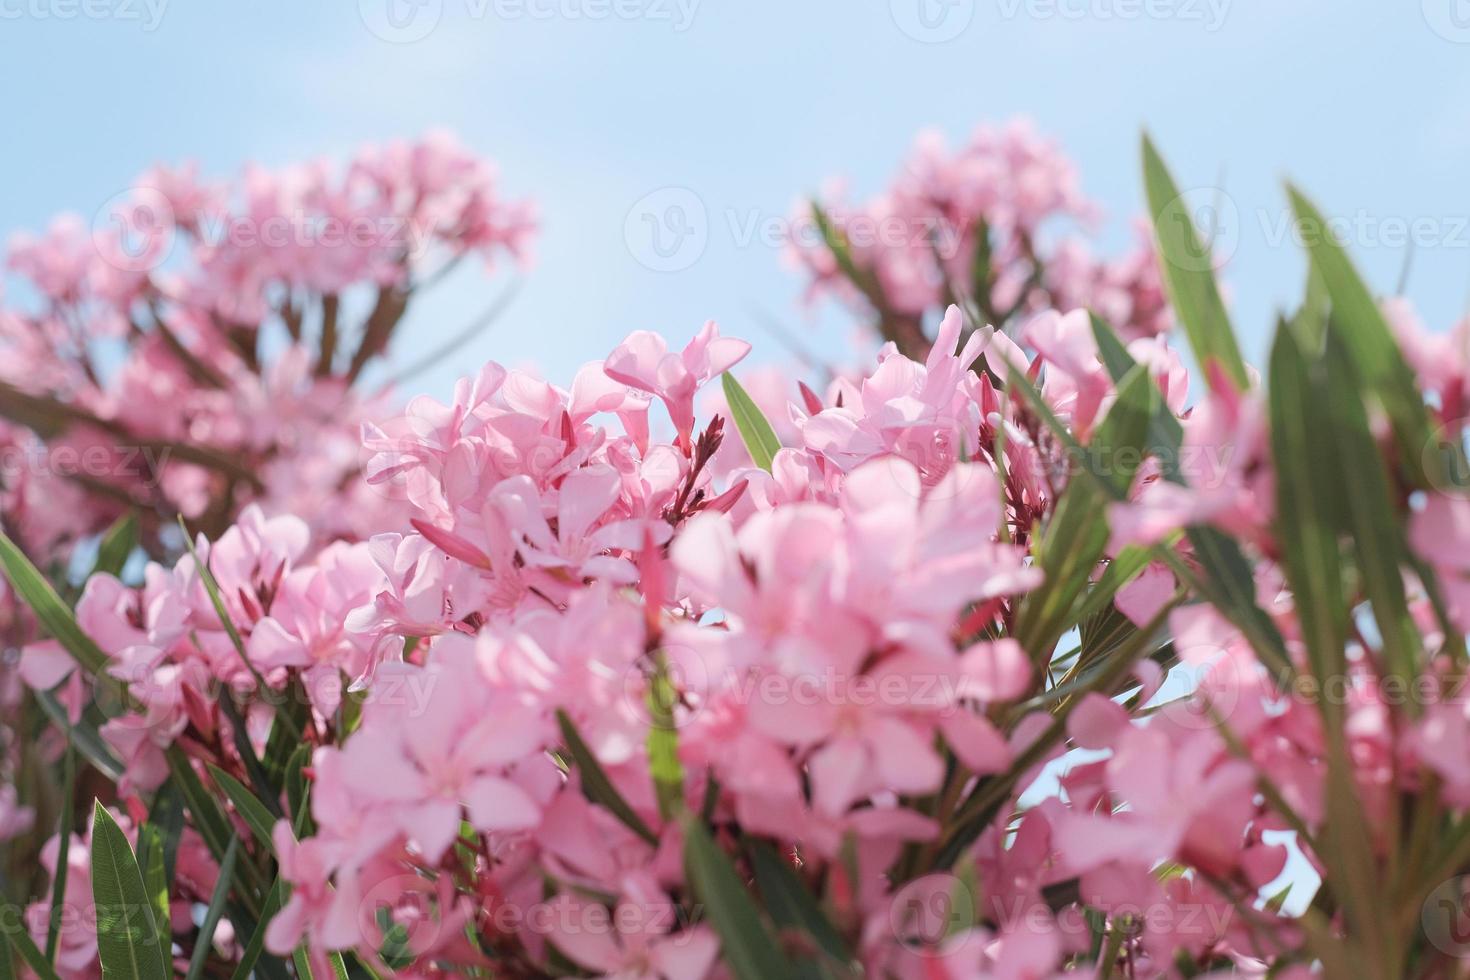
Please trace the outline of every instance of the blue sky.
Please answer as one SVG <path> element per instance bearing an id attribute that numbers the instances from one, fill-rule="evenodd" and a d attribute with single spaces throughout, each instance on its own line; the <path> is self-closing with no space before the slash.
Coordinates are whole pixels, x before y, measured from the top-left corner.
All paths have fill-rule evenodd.
<path id="1" fill-rule="evenodd" d="M 276 164 L 445 126 L 499 163 L 507 189 L 537 199 L 544 217 L 536 266 L 506 317 L 451 362 L 421 377 L 413 388 L 440 392 L 488 358 L 535 366 L 564 383 L 578 363 L 604 355 L 631 328 L 653 328 L 683 339 L 709 317 L 756 343 L 761 360 L 785 358 L 752 313 L 764 309 L 836 352 L 847 329 L 840 311 L 827 309 L 813 321 L 797 305 L 801 283 L 783 267 L 777 250 L 741 236 L 751 220 L 782 217 L 828 175 L 846 174 L 862 196 L 883 186 L 921 127 L 935 126 L 959 140 L 977 123 L 1026 113 L 1079 163 L 1085 190 L 1107 209 L 1106 244 L 1126 244 L 1129 217 L 1140 210 L 1137 135 L 1147 125 L 1184 186 L 1224 186 L 1228 288 L 1251 355 L 1259 356 L 1272 312 L 1297 296 L 1304 265 L 1282 230 L 1282 178 L 1290 173 L 1331 213 L 1348 218 L 1356 252 L 1376 287 L 1390 289 L 1403 265 L 1406 229 L 1421 239 L 1408 289 L 1435 326 L 1448 326 L 1470 293 L 1470 197 L 1464 188 L 1470 144 L 1470 2 L 1463 0 L 932 0 L 356 0 L 214 3 L 180 0 L 0 0 L 0 73 L 10 97 L 0 184 L 0 231 L 39 227 L 61 209 L 90 215 L 154 160 L 198 159 L 210 175 L 231 175 L 247 159 Z M 705 212 L 705 250 L 678 272 L 648 269 L 635 204 L 682 187 Z M 491 300 L 501 284 L 473 274 L 455 279 L 411 318 L 394 354 L 404 364 L 458 328 Z"/>

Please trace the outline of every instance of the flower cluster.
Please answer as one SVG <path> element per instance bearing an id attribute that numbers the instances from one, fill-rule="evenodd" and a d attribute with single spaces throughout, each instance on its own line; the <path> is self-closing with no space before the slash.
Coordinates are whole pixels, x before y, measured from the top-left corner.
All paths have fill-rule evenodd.
<path id="1" fill-rule="evenodd" d="M 197 759 L 246 779 L 245 763 L 216 704 L 243 696 L 248 731 L 268 730 L 271 694 L 299 687 L 309 701 L 312 837 L 282 820 L 272 841 L 292 897 L 266 936 L 271 952 L 346 950 L 470 968 L 488 959 L 551 972 L 561 956 L 591 970 L 703 977 L 720 945 L 692 909 L 679 814 L 690 812 L 799 856 L 804 873 L 837 889 L 870 966 L 905 973 L 920 967 L 906 930 L 886 927 L 914 893 L 886 870 L 907 860 L 920 872 L 942 846 L 958 791 L 1007 772 L 1038 743 L 1041 718 L 1022 706 L 1046 687 L 1044 669 L 1011 637 L 1023 597 L 1043 581 L 1021 544 L 1067 490 L 1067 468 L 1033 416 L 994 379 L 998 370 L 1041 376 L 1045 403 L 1086 432 L 1115 392 L 1076 316 L 1041 315 L 1026 328 L 1028 353 L 1000 333 L 969 327 L 952 307 L 924 364 L 889 349 L 869 377 L 788 406 L 796 438 L 763 469 L 749 464 L 714 473 L 727 421 L 696 422 L 697 389 L 748 351 L 709 324 L 679 353 L 640 332 L 564 389 L 493 364 L 458 385 L 450 405 L 418 398 L 401 418 L 366 428 L 367 477 L 410 507 L 412 529 L 307 554 L 307 527 L 253 510 L 211 547 L 199 542 L 239 645 L 227 633 L 194 558 L 149 570 L 140 590 L 94 575 L 78 607 L 79 623 L 102 644 L 139 706 L 102 729 L 127 769 L 124 791 L 156 787 L 167 772 L 163 750 L 176 742 Z M 1040 849 L 1007 847 L 992 826 L 971 860 L 1008 864 L 1009 900 L 1043 919 L 1042 940 L 1015 932 L 991 958 L 1059 962 L 1079 940 L 1058 924 L 1042 889 L 1083 872 L 1118 902 L 1140 897 L 1118 881 L 1150 882 L 1150 867 L 1182 850 L 1189 821 L 1171 813 L 1177 844 L 1147 824 L 1147 850 L 1067 859 L 1059 822 L 1094 818 L 1038 810 L 1028 831 L 1057 841 Z M 44 645 L 26 653 L 27 679 L 55 689 L 63 654 Z M 1136 341 L 1163 385 L 1183 385 L 1177 362 Z M 1249 806 L 1231 831 L 1258 834 L 1265 818 Z M 1223 933 L 1193 937 L 1205 960 L 1229 941 Z M 1067 784 L 1078 799 L 1103 795 L 1076 775 Z M 1201 885 L 1167 901 L 1195 901 Z M 657 399 L 669 422 L 648 418 Z"/>
<path id="2" fill-rule="evenodd" d="M 1043 309 L 1089 308 L 1106 317 L 1126 340 L 1167 332 L 1172 320 L 1148 229 L 1142 227 L 1137 249 L 1117 259 L 1097 259 L 1085 239 L 1071 231 L 1058 235 L 1058 228 L 1095 223 L 1099 209 L 1082 194 L 1075 169 L 1053 143 L 1038 135 L 1024 119 L 1000 127 L 982 126 L 960 147 L 952 151 L 938 132 L 923 133 L 890 187 L 861 206 L 847 203 L 841 184 L 813 205 L 821 217 L 825 241 L 793 245 L 792 259 L 810 278 L 810 297 L 831 293 L 875 320 L 881 335 L 915 357 L 927 349 L 921 319 L 951 303 L 973 304 L 980 319 L 1000 327 Z"/>
<path id="3" fill-rule="evenodd" d="M 319 162 L 273 170 L 252 166 L 233 184 L 210 184 L 191 167 L 153 169 L 101 209 L 90 224 L 74 214 L 57 218 L 42 236 L 13 236 L 5 263 L 17 282 L 13 302 L 0 311 L 0 405 L 4 519 L 36 554 L 51 559 L 133 507 L 167 525 L 180 513 L 213 535 L 223 531 L 247 502 L 307 519 L 319 541 L 364 536 L 384 524 L 384 510 L 354 477 L 361 463 L 357 435 L 361 423 L 391 410 L 383 393 L 363 389 L 359 377 L 384 351 L 413 298 L 469 256 L 490 263 L 525 254 L 533 220 L 527 205 L 502 199 L 492 168 L 443 135 L 365 149 L 340 171 Z M 159 557 L 169 552 L 154 526 L 144 543 Z"/>
<path id="4" fill-rule="evenodd" d="M 1055 977 L 1448 977 L 1469 954 L 1461 919 L 1470 853 L 1470 653 L 1470 481 L 1462 408 L 1470 372 L 1464 327 L 1444 339 L 1425 333 L 1403 301 L 1376 304 L 1335 245 L 1312 257 L 1323 290 L 1277 332 L 1265 381 L 1242 362 L 1209 274 L 1169 259 L 1178 237 L 1160 228 L 1158 249 L 1204 385 L 1155 329 L 1114 330 L 1098 309 L 1015 309 L 1008 330 L 980 318 L 972 295 L 889 337 L 869 370 L 818 387 L 744 371 L 749 346 L 706 323 L 682 348 L 641 330 L 562 386 L 492 363 L 457 384 L 448 403 L 424 396 L 361 426 L 362 483 L 399 513 L 363 540 L 324 542 L 308 521 L 248 504 L 225 532 L 135 576 L 91 573 L 73 616 L 3 538 L 0 560 L 54 636 L 21 652 L 28 697 L 66 731 L 67 757 L 107 774 L 145 870 L 171 806 L 184 811 L 161 956 L 246 973 L 541 976 L 740 980 L 778 976 L 873 976 L 906 980 L 1050 980 Z M 1069 174 L 1039 145 L 1013 133 L 981 139 L 964 167 L 931 153 L 927 181 L 969 185 L 995 241 L 1025 242 L 1041 216 L 1080 209 Z M 117 940 L 109 888 L 94 889 L 93 926 L 48 927 L 45 900 L 33 901 L 28 934 L 65 978 L 93 976 Z M 52 842 L 47 872 L 74 894 L 127 858 L 93 832 Z M 0 831 L 22 835 L 46 813 L 16 794 L 0 794 Z M 848 246 L 834 236 L 828 253 L 851 281 Z"/>

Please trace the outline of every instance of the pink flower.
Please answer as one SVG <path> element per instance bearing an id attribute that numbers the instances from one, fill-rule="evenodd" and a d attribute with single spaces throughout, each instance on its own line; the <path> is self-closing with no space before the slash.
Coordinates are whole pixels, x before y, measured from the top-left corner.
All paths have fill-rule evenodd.
<path id="1" fill-rule="evenodd" d="M 551 912 L 554 925 L 550 940 L 575 963 L 601 977 L 631 980 L 700 980 L 710 973 L 718 951 L 718 940 L 706 926 L 670 933 L 674 914 L 672 906 L 647 908 L 624 902 L 613 910 L 562 894 L 552 904 Z"/>
<path id="2" fill-rule="evenodd" d="M 536 824 L 540 809 L 526 791 L 504 776 L 506 768 L 537 751 L 549 735 L 536 713 L 489 689 L 472 652 L 442 640 L 429 666 L 421 668 L 405 664 L 385 665 L 378 674 L 377 688 L 396 692 L 366 706 L 362 728 L 344 748 L 343 775 L 349 787 L 370 805 L 385 805 L 402 832 L 417 844 L 429 862 L 436 862 L 458 835 L 462 810 L 467 810 L 470 824 L 480 831 L 524 830 Z"/>
<path id="3" fill-rule="evenodd" d="M 694 397 L 699 386 L 732 367 L 749 353 L 750 345 L 742 340 L 721 337 L 715 323 L 710 320 L 679 354 L 669 352 L 666 342 L 660 335 L 645 331 L 634 331 L 604 360 L 603 369 L 610 378 L 633 388 L 653 394 L 664 403 L 675 426 L 679 444 L 687 457 L 692 451 L 691 435 L 694 423 Z"/>

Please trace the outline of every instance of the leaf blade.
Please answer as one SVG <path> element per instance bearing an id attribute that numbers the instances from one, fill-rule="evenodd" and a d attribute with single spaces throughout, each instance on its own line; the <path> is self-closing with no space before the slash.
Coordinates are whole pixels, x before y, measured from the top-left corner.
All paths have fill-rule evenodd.
<path id="1" fill-rule="evenodd" d="M 722 376 L 722 387 L 737 429 L 747 450 L 755 464 L 767 472 L 771 472 L 774 458 L 782 447 L 769 421 L 731 373 L 727 371 Z"/>
<path id="2" fill-rule="evenodd" d="M 1145 189 L 1158 247 L 1160 265 L 1169 298 L 1201 367 L 1217 362 L 1237 388 L 1244 390 L 1248 385 L 1248 377 L 1225 306 L 1219 292 L 1208 247 L 1202 243 L 1178 187 L 1150 138 L 1145 134 L 1141 140 Z"/>
<path id="3" fill-rule="evenodd" d="M 165 980 L 169 976 L 160 947 L 160 932 L 134 855 L 118 825 L 99 800 L 94 807 L 92 870 L 94 900 L 97 910 L 97 945 L 105 980 Z"/>

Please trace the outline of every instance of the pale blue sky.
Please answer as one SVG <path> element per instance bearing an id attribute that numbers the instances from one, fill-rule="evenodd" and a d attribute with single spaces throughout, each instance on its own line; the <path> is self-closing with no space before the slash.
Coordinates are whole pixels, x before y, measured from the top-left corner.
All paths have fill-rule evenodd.
<path id="1" fill-rule="evenodd" d="M 0 0 L 0 75 L 10 99 L 0 172 L 0 231 L 38 227 L 63 208 L 90 215 L 152 161 L 197 158 L 211 175 L 231 174 L 247 159 L 279 164 L 314 154 L 343 154 L 359 143 L 447 127 L 500 164 L 507 189 L 538 199 L 544 217 L 536 267 L 510 312 L 493 331 L 415 386 L 439 392 L 487 358 L 534 364 L 564 383 L 577 363 L 603 355 L 631 328 L 655 328 L 682 339 L 708 318 L 757 343 L 762 359 L 784 359 L 750 314 L 758 306 L 800 327 L 799 285 L 772 248 L 740 237 L 751 218 L 781 217 L 828 174 L 847 174 L 862 196 L 883 186 L 920 127 L 936 126 L 958 140 L 976 123 L 1024 113 L 1060 140 L 1082 169 L 1084 189 L 1108 209 L 1107 241 L 1125 244 L 1128 218 L 1140 209 L 1137 133 L 1148 125 L 1185 186 L 1223 184 L 1234 209 L 1224 241 L 1234 253 L 1226 277 L 1251 352 L 1258 355 L 1271 311 L 1296 296 L 1303 266 L 1295 246 L 1281 239 L 1281 178 L 1290 172 L 1331 212 L 1350 217 L 1359 256 L 1376 287 L 1391 287 L 1404 259 L 1392 236 L 1415 225 L 1422 239 L 1409 289 L 1434 324 L 1443 326 L 1463 309 L 1470 281 L 1470 196 L 1465 189 L 1470 140 L 1470 2 L 1462 0 L 857 0 L 374 0 L 214 2 L 180 0 Z M 690 188 L 706 211 L 708 244 L 696 262 L 675 273 L 646 269 L 625 231 L 630 208 L 665 187 Z M 413 318 L 395 354 L 404 362 L 457 328 L 490 300 L 498 284 L 462 277 Z M 828 308 L 811 340 L 834 348 L 843 335 L 841 315 Z"/>

